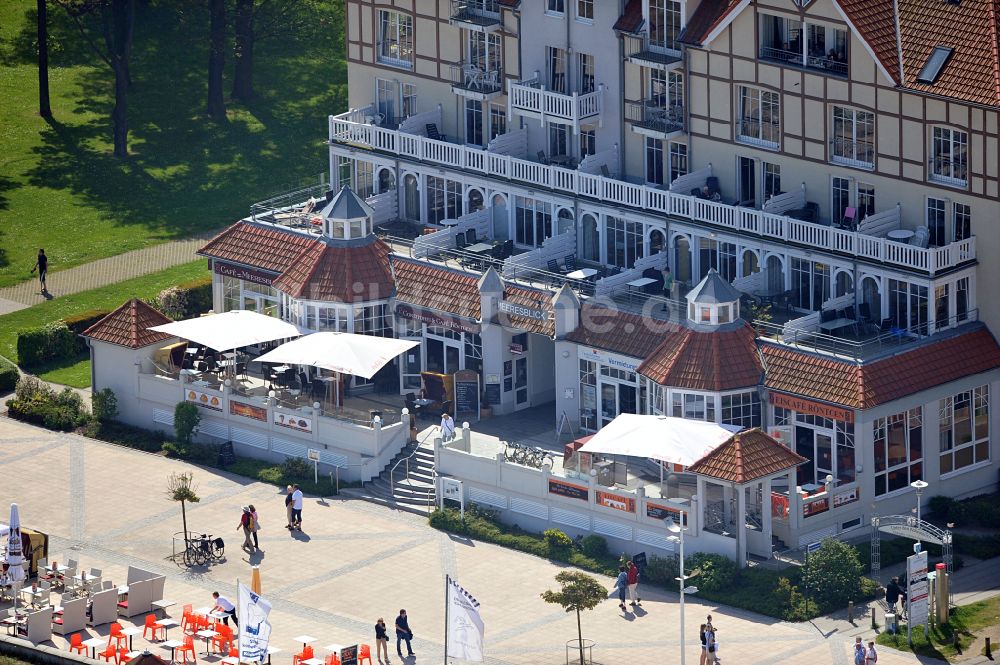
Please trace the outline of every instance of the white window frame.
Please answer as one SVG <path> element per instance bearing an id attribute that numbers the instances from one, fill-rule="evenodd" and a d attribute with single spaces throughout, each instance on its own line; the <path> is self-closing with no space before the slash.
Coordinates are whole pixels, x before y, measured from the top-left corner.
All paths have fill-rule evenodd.
<path id="1" fill-rule="evenodd" d="M 837 164 L 867 170 L 873 170 L 875 165 L 875 114 L 868 111 L 833 104 L 831 112 L 830 137 L 830 161 Z M 849 135 L 841 137 L 837 135 L 838 120 Z M 867 128 L 867 141 L 859 141 L 859 136 L 864 137 L 864 132 L 859 132 L 859 128 Z"/>
<path id="2" fill-rule="evenodd" d="M 781 116 L 780 93 L 756 87 L 740 85 L 736 89 L 737 99 L 736 138 L 738 142 L 769 149 L 778 149 L 780 145 L 781 131 Z M 764 137 L 771 131 L 765 132 L 765 126 L 769 128 L 774 127 L 775 136 Z M 757 123 L 756 137 L 753 132 L 753 123 Z M 747 102 L 751 102 L 751 108 L 746 111 L 745 106 Z M 750 133 L 743 133 L 750 126 Z M 765 121 L 765 114 L 770 118 Z M 745 126 L 745 121 L 751 124 Z"/>
<path id="3" fill-rule="evenodd" d="M 576 0 L 576 20 L 588 24 L 593 24 L 594 20 L 595 0 Z"/>
<path id="4" fill-rule="evenodd" d="M 873 447 L 875 464 L 873 471 L 875 484 L 874 495 L 877 501 L 909 489 L 911 482 L 924 479 L 926 475 L 925 465 L 926 461 L 923 408 L 918 406 L 906 411 L 885 417 L 875 419 L 873 423 Z M 890 458 L 890 431 L 897 426 L 902 426 L 904 452 L 902 461 L 892 465 Z M 895 489 L 889 489 L 889 476 L 898 472 L 906 473 L 903 484 Z M 911 453 L 914 447 L 912 437 L 918 437 L 919 457 L 912 458 Z M 881 446 L 885 468 L 878 469 L 878 447 Z M 879 482 L 885 490 L 880 492 Z"/>
<path id="5" fill-rule="evenodd" d="M 565 5 L 568 0 L 545 0 L 545 14 L 549 16 L 563 18 L 565 15 Z"/>
<path id="6" fill-rule="evenodd" d="M 990 443 L 989 384 L 985 384 L 939 400 L 939 427 L 938 440 L 939 464 L 941 464 L 946 456 L 951 458 L 948 470 L 943 466 L 939 466 L 942 478 L 954 476 L 989 464 L 991 458 Z M 957 444 L 955 442 L 955 414 L 954 405 L 956 399 L 967 394 L 969 401 L 970 441 Z M 976 436 L 976 411 L 980 408 L 985 408 L 985 436 Z M 972 462 L 959 468 L 954 465 L 957 453 L 971 448 Z M 976 448 L 985 443 L 986 455 L 984 459 L 976 459 Z M 944 447 L 944 435 L 947 427 L 949 438 L 948 446 Z"/>
<path id="7" fill-rule="evenodd" d="M 932 126 L 931 131 L 929 151 L 930 155 L 928 167 L 928 180 L 936 183 L 965 188 L 968 184 L 969 154 L 969 136 L 968 132 L 945 126 Z M 937 148 L 942 148 L 940 155 Z"/>
<path id="8" fill-rule="evenodd" d="M 413 16 L 398 11 L 386 10 L 379 10 L 378 23 L 379 38 L 376 47 L 377 60 L 380 64 L 412 70 L 415 50 L 414 27 Z"/>

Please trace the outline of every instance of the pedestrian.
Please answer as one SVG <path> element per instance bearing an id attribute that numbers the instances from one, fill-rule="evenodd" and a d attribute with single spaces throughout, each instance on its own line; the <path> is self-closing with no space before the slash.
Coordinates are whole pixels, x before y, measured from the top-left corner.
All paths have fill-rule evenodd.
<path id="1" fill-rule="evenodd" d="M 244 542 L 242 546 L 243 549 L 251 553 L 255 550 L 252 541 L 252 516 L 248 506 L 243 506 L 239 524 L 238 523 L 237 531 L 242 530 L 244 534 Z"/>
<path id="2" fill-rule="evenodd" d="M 665 266 L 662 272 L 663 282 L 663 294 L 665 298 L 671 299 L 673 294 L 674 278 L 669 266 Z"/>
<path id="3" fill-rule="evenodd" d="M 388 653 L 388 642 L 386 626 L 382 617 L 379 617 L 375 625 L 375 638 L 377 653 L 377 657 L 380 663 L 382 662 L 382 655 L 384 650 L 385 656 L 385 662 L 389 664 L 390 660 Z"/>
<path id="4" fill-rule="evenodd" d="M 292 528 L 301 531 L 303 500 L 303 494 L 298 484 L 293 484 L 292 503 Z"/>
<path id="5" fill-rule="evenodd" d="M 874 641 L 869 641 L 867 650 L 866 655 L 866 665 L 874 665 L 877 663 L 878 655 L 876 650 Z"/>
<path id="6" fill-rule="evenodd" d="M 902 591 L 899 585 L 897 577 L 893 577 L 886 586 L 885 591 L 885 600 L 890 612 L 895 613 L 896 611 L 896 605 L 899 601 L 902 595 Z"/>
<path id="7" fill-rule="evenodd" d="M 619 599 L 619 606 L 621 610 L 626 611 L 625 599 L 628 582 L 628 575 L 625 566 L 619 566 L 619 573 L 615 585 L 615 589 L 617 590 Z"/>
<path id="8" fill-rule="evenodd" d="M 710 625 L 706 625 L 706 643 L 707 647 L 706 662 L 707 665 L 711 665 L 719 662 L 718 655 L 717 656 L 718 646 L 714 630 Z"/>
<path id="9" fill-rule="evenodd" d="M 30 273 L 34 274 L 37 269 L 38 271 L 41 290 L 42 293 L 47 293 L 46 279 L 48 262 L 44 249 L 39 249 L 36 262 Z"/>
<path id="10" fill-rule="evenodd" d="M 441 430 L 441 437 L 444 442 L 448 442 L 455 438 L 455 423 L 452 417 L 447 413 L 443 413 L 441 417 L 440 432 Z"/>
<path id="11" fill-rule="evenodd" d="M 408 651 L 408 656 L 415 656 L 411 644 L 413 633 L 408 624 L 408 617 L 405 609 L 401 609 L 395 623 L 395 629 L 397 641 L 397 652 L 400 657 L 404 657 L 401 651 L 401 642 L 405 640 Z"/>
<path id="12" fill-rule="evenodd" d="M 865 665 L 866 655 L 866 651 L 861 637 L 856 637 L 854 656 L 854 665 Z"/>
<path id="13" fill-rule="evenodd" d="M 238 629 L 239 626 L 238 619 L 236 615 L 235 606 L 232 602 L 216 591 L 212 594 L 215 604 L 211 610 L 215 612 L 220 612 L 224 614 L 223 619 L 223 623 L 227 626 L 230 617 Z"/>
<path id="14" fill-rule="evenodd" d="M 639 569 L 632 560 L 627 563 L 627 574 L 628 590 L 630 601 L 630 605 L 635 606 L 641 604 L 641 598 L 638 597 L 637 591 L 637 587 L 639 579 Z"/>
<path id="15" fill-rule="evenodd" d="M 287 485 L 286 492 L 285 502 L 287 522 L 286 527 L 288 530 L 293 528 L 293 485 Z"/>
<path id="16" fill-rule="evenodd" d="M 258 536 L 258 532 L 261 528 L 257 512 L 253 504 L 250 504 L 249 507 L 252 518 L 252 527 L 251 531 L 255 550 L 260 552 Z"/>
<path id="17" fill-rule="evenodd" d="M 701 645 L 701 653 L 699 665 L 707 665 L 707 629 L 706 624 L 702 623 L 699 628 L 699 637 Z"/>

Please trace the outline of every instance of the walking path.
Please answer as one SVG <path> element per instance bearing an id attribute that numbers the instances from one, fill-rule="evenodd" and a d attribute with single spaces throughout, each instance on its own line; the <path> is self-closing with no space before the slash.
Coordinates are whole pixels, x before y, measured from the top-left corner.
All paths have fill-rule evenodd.
<path id="1" fill-rule="evenodd" d="M 68 295 L 120 282 L 182 264 L 196 259 L 195 251 L 205 243 L 205 236 L 168 242 L 87 263 L 68 269 L 49 273 L 47 277 L 48 298 L 40 292 L 37 276 L 16 285 L 0 289 L 0 316 L 41 303 L 50 298 Z"/>
<path id="2" fill-rule="evenodd" d="M 102 568 L 106 579 L 121 581 L 129 564 L 167 575 L 165 597 L 179 602 L 170 612 L 179 619 L 181 604 L 207 605 L 214 590 L 232 595 L 237 579 L 249 580 L 251 564 L 261 564 L 264 596 L 272 602 L 272 644 L 285 650 L 274 661 L 287 664 L 301 645 L 293 637 L 306 633 L 317 637 L 317 656 L 324 657 L 323 644 L 371 643 L 375 618 L 384 617 L 391 630 L 399 608 L 406 608 L 414 631 L 416 658 L 402 659 L 403 664 L 442 662 L 444 621 L 443 595 L 446 574 L 452 575 L 479 600 L 486 628 L 487 664 L 564 665 L 566 642 L 576 636 L 576 617 L 542 601 L 538 594 L 556 586 L 552 577 L 566 565 L 436 531 L 422 518 L 361 501 L 310 497 L 303 514 L 304 532 L 286 532 L 282 490 L 213 470 L 0 418 L 0 465 L 7 477 L 35 479 L 31 482 L 0 483 L 0 507 L 17 500 L 24 525 L 50 533 L 49 557 L 61 562 L 72 556 L 85 568 Z M 697 625 L 710 612 L 719 631 L 722 663 L 733 665 L 798 665 L 802 663 L 849 664 L 854 637 L 804 624 L 790 624 L 739 609 L 719 608 L 692 595 L 686 603 L 685 649 L 688 664 L 698 659 Z M 596 641 L 595 661 L 639 664 L 678 662 L 680 613 L 676 595 L 641 586 L 642 607 L 623 615 L 613 600 L 581 615 L 584 635 Z M 171 536 L 181 529 L 180 507 L 164 495 L 168 475 L 192 470 L 201 502 L 187 505 L 188 528 L 224 536 L 227 560 L 208 569 L 188 570 L 171 560 Z M 254 503 L 261 516 L 260 553 L 244 554 L 236 531 L 241 505 Z M 928 660 L 882 648 L 879 665 L 914 665 Z M 169 652 L 136 636 L 136 647 L 169 656 Z M 614 581 L 598 576 L 608 589 Z M 57 647 L 65 649 L 65 642 L 56 636 Z"/>

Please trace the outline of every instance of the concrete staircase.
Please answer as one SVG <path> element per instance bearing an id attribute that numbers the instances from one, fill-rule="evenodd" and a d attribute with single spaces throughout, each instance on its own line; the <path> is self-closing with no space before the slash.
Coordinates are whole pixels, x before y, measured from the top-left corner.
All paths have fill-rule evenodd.
<path id="1" fill-rule="evenodd" d="M 341 490 L 344 495 L 362 499 L 396 509 L 428 516 L 435 506 L 434 461 L 432 444 L 428 441 L 420 444 L 413 442 L 407 444 L 400 452 L 383 470 L 380 475 L 361 488 L 352 488 Z M 390 481 L 390 473 L 397 464 L 396 472 Z M 407 458 L 409 458 L 409 476 L 407 472 Z"/>

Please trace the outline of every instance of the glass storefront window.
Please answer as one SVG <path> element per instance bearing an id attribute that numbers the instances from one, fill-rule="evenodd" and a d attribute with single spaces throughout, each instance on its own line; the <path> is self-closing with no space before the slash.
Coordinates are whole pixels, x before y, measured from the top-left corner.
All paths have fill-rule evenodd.
<path id="1" fill-rule="evenodd" d="M 875 462 L 875 495 L 879 496 L 908 487 L 911 482 L 922 479 L 923 456 L 922 451 L 922 408 L 918 407 L 905 412 L 874 420 L 873 429 L 874 452 Z"/>

